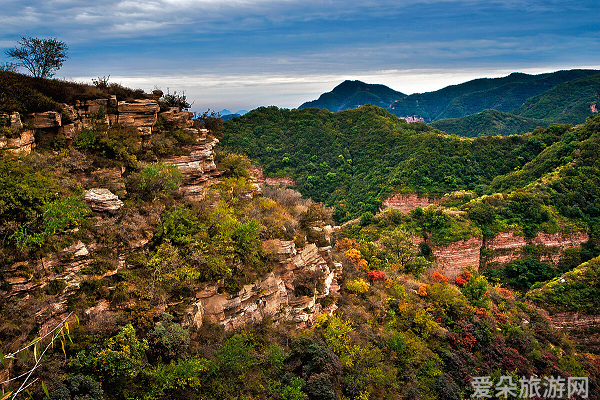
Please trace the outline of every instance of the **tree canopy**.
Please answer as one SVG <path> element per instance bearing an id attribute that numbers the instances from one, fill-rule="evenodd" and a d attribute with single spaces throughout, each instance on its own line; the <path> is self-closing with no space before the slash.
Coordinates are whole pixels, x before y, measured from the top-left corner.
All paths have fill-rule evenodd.
<path id="1" fill-rule="evenodd" d="M 19 46 L 7 49 L 5 52 L 8 56 L 17 60 L 15 64 L 28 70 L 32 76 L 39 78 L 48 78 L 53 76 L 55 71 L 59 69 L 67 58 L 68 47 L 65 42 L 60 41 L 55 38 L 42 39 L 29 37 L 22 37 L 19 42 Z"/>

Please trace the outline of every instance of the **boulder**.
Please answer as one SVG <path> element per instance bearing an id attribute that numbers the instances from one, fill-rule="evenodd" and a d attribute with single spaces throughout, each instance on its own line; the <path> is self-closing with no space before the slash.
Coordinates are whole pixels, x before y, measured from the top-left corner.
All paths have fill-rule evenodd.
<path id="1" fill-rule="evenodd" d="M 89 204 L 92 210 L 101 212 L 108 211 L 115 211 L 119 209 L 123 206 L 123 202 L 114 194 L 107 189 L 101 188 L 94 188 L 86 191 L 84 198 Z"/>

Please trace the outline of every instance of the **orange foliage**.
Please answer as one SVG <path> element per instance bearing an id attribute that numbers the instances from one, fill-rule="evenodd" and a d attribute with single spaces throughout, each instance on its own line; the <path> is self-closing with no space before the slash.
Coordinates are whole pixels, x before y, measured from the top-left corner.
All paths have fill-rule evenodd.
<path id="1" fill-rule="evenodd" d="M 427 295 L 427 285 L 423 284 L 419 287 L 417 294 L 422 297 L 426 297 Z"/>
<path id="2" fill-rule="evenodd" d="M 443 283 L 448 282 L 448 277 L 444 275 L 437 271 L 436 271 L 432 274 L 431 278 L 435 281 L 439 283 Z"/>
<path id="3" fill-rule="evenodd" d="M 460 275 L 459 274 L 456 278 L 456 284 L 461 287 L 468 283 L 471 277 L 471 271 L 469 270 L 463 270 Z"/>
<path id="4" fill-rule="evenodd" d="M 357 249 L 360 247 L 359 246 L 355 239 L 352 239 L 344 238 L 340 240 L 339 240 L 336 245 L 337 250 L 340 251 L 345 252 L 346 250 L 353 249 Z"/>

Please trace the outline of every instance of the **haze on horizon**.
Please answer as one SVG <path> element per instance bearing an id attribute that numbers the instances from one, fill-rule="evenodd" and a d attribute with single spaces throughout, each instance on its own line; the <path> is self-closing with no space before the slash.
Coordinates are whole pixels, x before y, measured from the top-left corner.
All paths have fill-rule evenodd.
<path id="1" fill-rule="evenodd" d="M 70 57 L 55 77 L 90 83 L 91 79 L 110 75 L 110 81 L 149 91 L 155 88 L 186 93 L 189 100 L 194 101 L 193 110 L 250 109 L 265 105 L 293 108 L 320 95 L 347 79 L 383 84 L 407 94 L 430 91 L 476 78 L 505 76 L 513 72 L 538 73 L 577 68 L 600 69 L 600 9 L 596 1 L 514 0 L 494 1 L 472 0 L 366 0 L 362 2 L 297 0 L 157 0 L 138 2 L 127 0 L 108 0 L 100 3 L 77 0 L 2 0 L 4 14 L 0 17 L 0 47 L 5 49 L 16 45 L 21 36 L 55 37 L 68 43 Z M 9 61 L 2 52 L 3 61 Z"/>

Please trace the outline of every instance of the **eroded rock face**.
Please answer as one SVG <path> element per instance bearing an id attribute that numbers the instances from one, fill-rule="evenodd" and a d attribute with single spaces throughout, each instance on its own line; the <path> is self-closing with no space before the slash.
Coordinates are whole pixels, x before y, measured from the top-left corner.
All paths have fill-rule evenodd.
<path id="1" fill-rule="evenodd" d="M 16 138 L 9 138 L 8 140 L 5 136 L 0 137 L 0 148 L 13 153 L 18 153 L 29 154 L 35 146 L 35 140 L 34 131 L 30 130 L 25 131 L 21 132 L 20 136 Z"/>
<path id="2" fill-rule="evenodd" d="M 447 246 L 432 247 L 432 251 L 436 258 L 438 266 L 442 269 L 444 274 L 453 280 L 467 267 L 471 267 L 475 269 L 479 269 L 480 257 L 480 253 L 483 242 L 480 238 L 473 237 L 465 241 L 461 241 L 453 243 Z"/>
<path id="3" fill-rule="evenodd" d="M 61 114 L 57 112 L 53 111 L 48 111 L 40 113 L 33 113 L 33 127 L 37 129 L 52 128 L 61 126 Z"/>
<path id="4" fill-rule="evenodd" d="M 596 352 L 600 350 L 600 333 L 598 329 L 600 326 L 600 315 L 594 315 L 584 314 L 577 312 L 564 312 L 555 314 L 550 316 L 552 326 L 563 331 L 568 332 L 570 338 L 580 347 L 586 351 Z"/>
<path id="5" fill-rule="evenodd" d="M 527 246 L 537 246 L 540 251 L 542 261 L 557 264 L 564 255 L 566 249 L 580 246 L 589 240 L 589 235 L 584 232 L 578 232 L 568 235 L 559 233 L 553 234 L 538 233 L 535 238 L 527 238 L 518 235 L 513 231 L 500 233 L 491 240 L 484 241 L 478 238 L 471 238 L 465 241 L 461 241 L 445 246 L 431 246 L 432 251 L 436 258 L 437 264 L 446 276 L 453 279 L 464 269 L 468 267 L 476 269 L 483 266 L 503 265 L 523 257 L 523 249 Z M 419 241 L 414 241 L 417 246 Z"/>
<path id="6" fill-rule="evenodd" d="M 188 111 L 183 111 L 176 107 L 172 107 L 167 111 L 159 113 L 159 116 L 163 117 L 166 125 L 168 126 L 189 127 L 193 126 L 193 121 L 190 120 L 193 116 L 193 113 Z"/>
<path id="7" fill-rule="evenodd" d="M 196 301 L 188 311 L 187 324 L 199 327 L 206 320 L 220 325 L 229 330 L 239 328 L 250 322 L 259 322 L 268 315 L 275 321 L 284 320 L 293 320 L 299 328 L 311 325 L 319 314 L 332 312 L 337 308 L 333 303 L 325 309 L 317 300 L 329 295 L 337 295 L 339 288 L 337 280 L 341 273 L 341 269 L 332 270 L 323 256 L 327 257 L 328 250 L 320 250 L 313 243 L 298 251 L 296 250 L 293 242 L 274 240 L 264 244 L 276 252 L 276 256 L 283 256 L 274 271 L 264 276 L 256 282 L 245 286 L 237 294 L 218 293 L 222 283 L 209 285 L 196 294 Z M 295 296 L 294 291 L 294 279 L 296 275 L 309 272 L 322 276 L 322 289 L 313 296 Z"/>
<path id="8" fill-rule="evenodd" d="M 90 206 L 91 209 L 95 211 L 105 212 L 106 211 L 115 211 L 119 209 L 123 206 L 123 202 L 114 194 L 107 189 L 99 188 L 94 188 L 87 191 L 84 197 Z"/>
<path id="9" fill-rule="evenodd" d="M 424 208 L 431 204 L 440 204 L 440 200 L 438 199 L 426 197 L 421 197 L 416 194 L 409 194 L 403 195 L 399 194 L 394 196 L 383 201 L 382 205 L 386 208 L 391 208 L 396 209 L 403 213 L 409 212 L 419 207 Z"/>
<path id="10" fill-rule="evenodd" d="M 484 245 L 487 255 L 481 259 L 481 265 L 493 264 L 500 265 L 505 264 L 523 257 L 523 248 L 528 245 L 535 246 L 542 250 L 541 260 L 557 264 L 564 255 L 565 250 L 572 247 L 578 247 L 589 241 L 589 234 L 582 232 L 577 232 L 570 234 L 554 233 L 556 234 L 548 234 L 540 232 L 533 238 L 527 238 L 518 235 L 513 231 L 499 233 L 496 237 L 491 240 L 487 241 Z"/>
<path id="11" fill-rule="evenodd" d="M 205 188 L 215 181 L 216 178 L 223 173 L 217 170 L 217 167 L 214 161 L 214 154 L 213 150 L 219 141 L 214 139 L 208 143 L 195 145 L 189 148 L 190 152 L 190 156 L 182 156 L 166 158 L 161 161 L 175 165 L 182 174 L 183 181 L 181 189 L 188 196 L 194 198 L 203 196 Z"/>
<path id="12" fill-rule="evenodd" d="M 132 102 L 118 102 L 118 122 L 125 127 L 136 127 L 142 134 L 147 135 L 151 134 L 153 126 L 156 124 L 158 112 L 160 108 L 156 100 L 136 100 Z"/>

